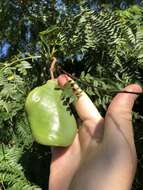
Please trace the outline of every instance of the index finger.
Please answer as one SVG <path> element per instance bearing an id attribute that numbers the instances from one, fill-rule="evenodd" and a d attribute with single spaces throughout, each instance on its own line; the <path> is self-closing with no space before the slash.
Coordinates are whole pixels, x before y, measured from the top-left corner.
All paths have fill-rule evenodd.
<path id="1" fill-rule="evenodd" d="M 75 104 L 75 108 L 80 118 L 83 122 L 90 121 L 91 125 L 95 125 L 101 121 L 102 117 L 97 109 L 86 93 L 83 91 L 81 89 L 70 77 L 64 74 L 65 75 L 60 75 L 58 78 L 58 82 L 61 87 L 63 88 L 64 84 L 65 85 L 70 79 L 72 83 L 73 81 L 73 86 L 75 94 L 78 94 L 80 91 L 80 95 L 77 100 Z"/>

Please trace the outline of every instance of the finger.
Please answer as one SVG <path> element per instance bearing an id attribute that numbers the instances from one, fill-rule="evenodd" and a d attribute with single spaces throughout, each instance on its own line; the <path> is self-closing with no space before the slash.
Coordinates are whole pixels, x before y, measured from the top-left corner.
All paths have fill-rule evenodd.
<path id="1" fill-rule="evenodd" d="M 126 144 L 129 149 L 129 146 L 134 153 L 135 153 L 135 149 L 133 133 L 132 126 L 132 109 L 135 101 L 138 95 L 126 93 L 120 93 L 116 95 L 112 101 L 107 111 L 105 118 L 105 131 L 104 135 L 106 143 L 108 143 L 113 146 L 120 148 L 122 145 L 123 147 L 121 148 L 125 149 Z M 136 84 L 132 84 L 132 85 L 127 86 L 124 90 L 128 91 L 137 92 L 142 92 L 142 90 L 140 86 Z"/>
<path id="2" fill-rule="evenodd" d="M 58 82 L 61 87 L 63 87 L 66 83 L 67 81 L 71 80 L 74 84 L 73 86 L 75 94 L 79 92 L 81 92 L 79 97 L 78 98 L 77 102 L 76 100 L 75 108 L 80 118 L 84 123 L 86 125 L 95 126 L 102 118 L 100 114 L 95 106 L 85 92 L 81 90 L 77 84 L 69 77 L 66 75 L 60 75 L 58 78 Z"/>
<path id="3" fill-rule="evenodd" d="M 52 150 L 52 158 L 50 168 L 49 186 L 52 187 L 48 189 L 57 190 L 69 189 L 68 188 L 68 187 L 75 173 L 79 167 L 81 160 L 81 152 L 79 139 L 78 134 L 77 134 L 71 146 L 65 148 L 61 147 L 53 147 Z"/>
<path id="4" fill-rule="evenodd" d="M 79 95 L 78 99 L 74 105 L 77 113 L 82 121 L 82 126 L 79 131 L 79 137 L 81 145 L 81 147 L 83 151 L 86 150 L 89 145 L 93 147 L 98 146 L 96 145 L 102 141 L 102 140 L 104 128 L 103 127 L 103 123 L 104 121 L 102 117 L 95 106 L 85 92 L 81 90 L 77 84 L 69 77 L 66 75 L 60 75 L 62 76 L 58 77 L 58 81 L 61 87 L 63 87 L 66 83 L 67 81 L 72 80 L 70 81 L 74 83 L 73 87 L 75 93 L 80 92 L 80 97 Z"/>

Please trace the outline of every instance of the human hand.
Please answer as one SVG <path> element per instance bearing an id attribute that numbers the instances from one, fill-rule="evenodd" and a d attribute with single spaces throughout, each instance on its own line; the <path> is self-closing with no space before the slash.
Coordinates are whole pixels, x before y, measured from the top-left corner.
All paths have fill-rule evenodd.
<path id="1" fill-rule="evenodd" d="M 136 169 L 136 152 L 134 142 L 133 132 L 132 127 L 132 118 L 131 114 L 133 105 L 137 95 L 120 93 L 115 96 L 112 101 L 107 111 L 105 118 L 102 117 L 94 105 L 86 94 L 82 91 L 81 95 L 76 103 L 75 108 L 82 122 L 82 127 L 80 127 L 72 145 L 68 147 L 64 148 L 58 147 L 52 149 L 52 161 L 50 169 L 49 190 L 90 190 L 94 189 L 99 190 L 109 190 L 107 189 L 125 190 L 130 189 L 132 184 Z M 142 92 L 141 87 L 135 84 L 127 86 L 124 90 L 136 92 Z M 70 78 L 62 74 L 58 79 L 61 88 Z M 75 84 L 75 89 L 78 86 Z"/>

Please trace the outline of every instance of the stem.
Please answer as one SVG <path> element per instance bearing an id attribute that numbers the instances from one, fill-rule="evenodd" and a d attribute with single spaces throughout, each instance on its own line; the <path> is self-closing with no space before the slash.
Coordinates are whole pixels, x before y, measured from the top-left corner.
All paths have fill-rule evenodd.
<path id="1" fill-rule="evenodd" d="M 9 67 L 18 62 L 20 62 L 26 60 L 37 58 L 41 58 L 41 56 L 32 56 L 24 58 L 23 58 L 16 60 L 15 60 L 12 62 L 8 64 L 4 67 L 0 70 L 3 70 L 8 67 Z"/>
<path id="2" fill-rule="evenodd" d="M 65 74 L 74 79 L 84 84 L 87 86 L 93 87 L 95 86 L 91 84 L 91 83 L 80 80 L 80 81 L 79 80 L 78 78 L 73 76 L 69 73 L 64 70 L 59 66 L 58 67 L 59 71 L 61 71 Z M 109 88 L 109 93 L 127 93 L 139 95 L 143 94 L 143 92 L 133 92 L 122 90 L 110 90 Z M 103 89 L 98 87 L 94 87 L 100 90 L 105 90 Z"/>
<path id="3" fill-rule="evenodd" d="M 53 56 L 53 60 L 50 67 L 50 72 L 51 80 L 54 80 L 54 77 L 55 65 L 57 61 L 58 60 L 54 57 Z"/>
<path id="4" fill-rule="evenodd" d="M 5 186 L 4 185 L 3 181 L 0 182 L 1 184 L 3 189 L 6 190 Z M 0 188 L 0 190 L 1 190 L 1 189 Z"/>

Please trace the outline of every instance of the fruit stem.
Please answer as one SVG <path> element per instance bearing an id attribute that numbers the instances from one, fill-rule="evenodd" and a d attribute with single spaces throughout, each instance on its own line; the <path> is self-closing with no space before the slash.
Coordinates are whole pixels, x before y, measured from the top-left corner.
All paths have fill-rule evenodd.
<path id="1" fill-rule="evenodd" d="M 51 80 L 52 80 L 56 79 L 54 78 L 55 64 L 57 61 L 58 60 L 54 57 L 51 59 L 53 59 L 50 67 L 50 72 Z"/>

